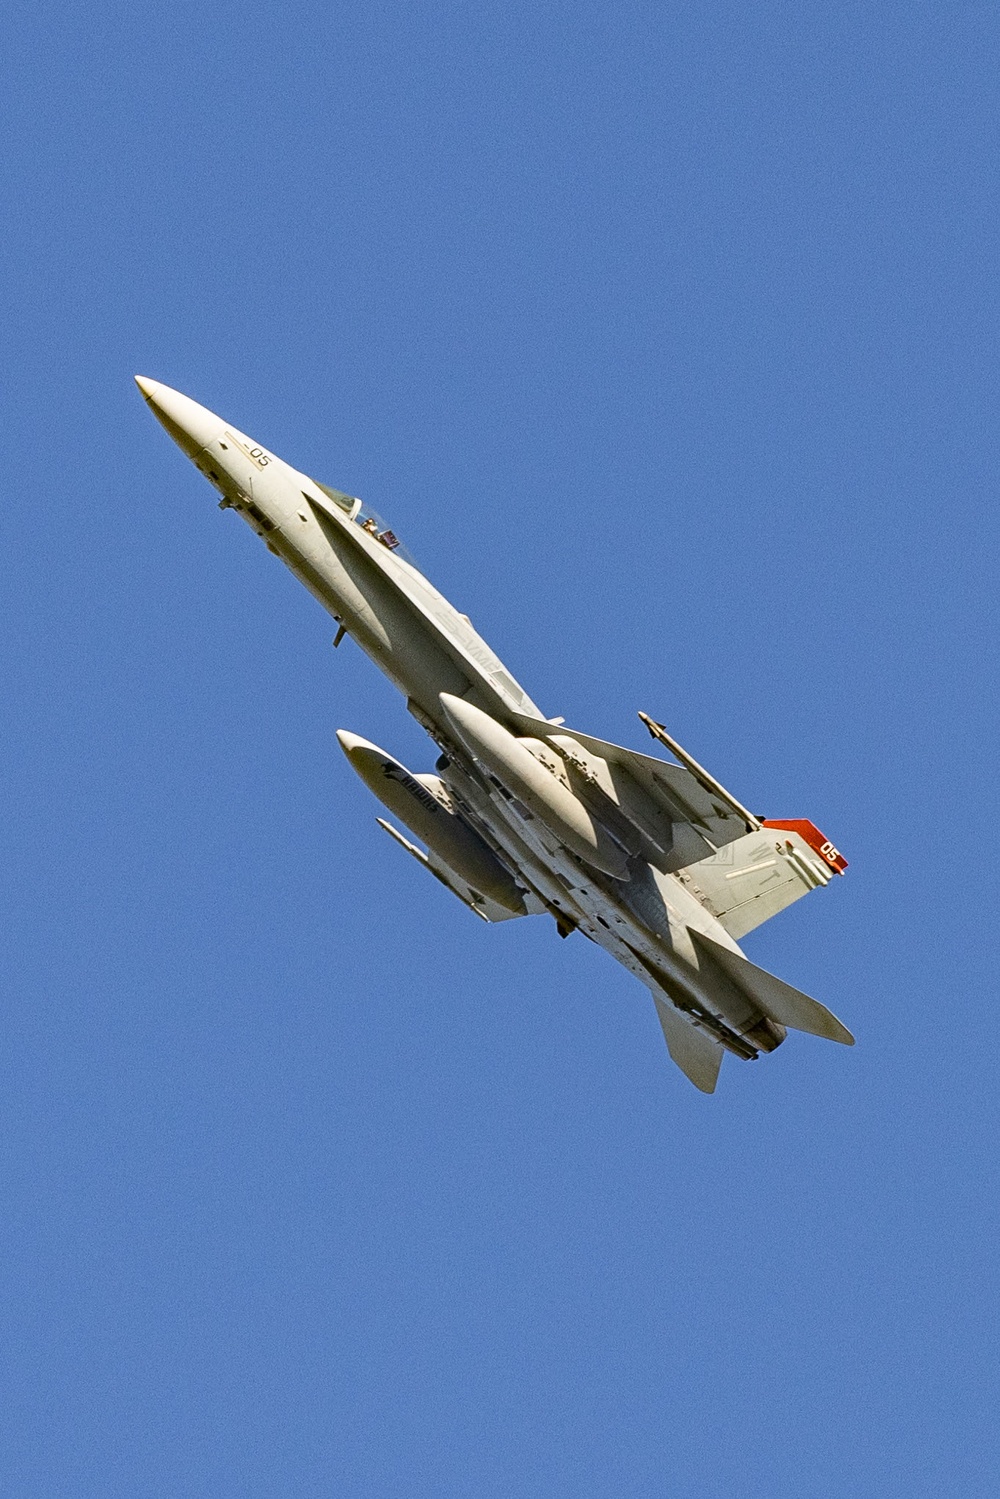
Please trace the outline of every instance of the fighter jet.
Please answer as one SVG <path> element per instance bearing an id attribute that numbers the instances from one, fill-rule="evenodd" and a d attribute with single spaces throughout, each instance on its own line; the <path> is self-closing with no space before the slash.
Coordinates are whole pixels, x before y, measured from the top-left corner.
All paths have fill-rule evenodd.
<path id="1" fill-rule="evenodd" d="M 157 419 L 219 493 L 219 505 L 238 514 L 337 621 L 336 645 L 348 634 L 405 696 L 407 707 L 439 749 L 433 771 L 413 773 L 393 756 L 353 731 L 338 730 L 339 743 L 354 770 L 399 824 L 380 817 L 378 825 L 477 916 L 490 923 L 536 914 L 551 917 L 561 938 L 578 932 L 608 952 L 651 991 L 670 1056 L 699 1090 L 714 1092 L 724 1052 L 746 1061 L 777 1049 L 790 1028 L 851 1045 L 853 1036 L 825 1006 L 746 959 L 737 940 L 804 895 L 844 873 L 848 862 L 809 819 L 765 820 L 751 813 L 648 715 L 638 715 L 671 760 L 636 752 L 546 718 L 474 628 L 421 574 L 391 529 L 357 498 L 315 481 L 189 397 L 146 377 L 135 380 Z"/>

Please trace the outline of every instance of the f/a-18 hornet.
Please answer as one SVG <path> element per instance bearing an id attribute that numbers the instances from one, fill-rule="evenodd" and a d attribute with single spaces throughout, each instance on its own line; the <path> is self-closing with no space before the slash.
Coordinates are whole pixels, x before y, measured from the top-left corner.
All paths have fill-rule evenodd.
<path id="1" fill-rule="evenodd" d="M 671 1057 L 699 1090 L 714 1092 L 724 1052 L 748 1061 L 781 1045 L 788 1027 L 850 1045 L 854 1038 L 826 1007 L 746 959 L 736 940 L 848 867 L 842 855 L 809 820 L 763 820 L 754 815 L 673 740 L 662 725 L 640 713 L 647 730 L 674 756 L 669 762 L 603 741 L 543 715 L 475 630 L 414 566 L 390 529 L 358 499 L 312 480 L 188 397 L 151 379 L 137 377 L 138 387 L 160 423 L 220 493 L 220 507 L 235 510 L 331 614 L 339 625 L 335 645 L 348 634 L 403 693 L 409 710 L 441 750 L 432 773 L 413 773 L 388 753 L 354 732 L 337 732 L 348 761 L 371 791 L 420 843 L 380 817 L 378 825 L 477 915 L 490 923 L 543 912 L 553 918 L 560 936 L 580 932 L 611 954 L 651 990 Z"/>

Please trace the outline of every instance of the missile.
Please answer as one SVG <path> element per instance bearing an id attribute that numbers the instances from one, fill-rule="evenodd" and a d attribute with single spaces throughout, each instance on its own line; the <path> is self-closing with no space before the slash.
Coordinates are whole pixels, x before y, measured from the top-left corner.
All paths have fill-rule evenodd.
<path id="1" fill-rule="evenodd" d="M 442 780 L 434 775 L 413 775 L 405 766 L 374 744 L 350 732 L 339 730 L 336 736 L 351 765 L 374 795 L 473 890 L 515 914 L 525 914 L 524 900 L 512 876 L 477 832 L 454 809 L 451 796 Z"/>
<path id="2" fill-rule="evenodd" d="M 570 787 L 559 756 L 540 740 L 518 738 L 492 717 L 468 701 L 444 693 L 438 698 L 450 725 L 468 752 L 569 850 L 590 865 L 618 879 L 628 880 L 627 856 L 603 826 L 595 820 Z"/>

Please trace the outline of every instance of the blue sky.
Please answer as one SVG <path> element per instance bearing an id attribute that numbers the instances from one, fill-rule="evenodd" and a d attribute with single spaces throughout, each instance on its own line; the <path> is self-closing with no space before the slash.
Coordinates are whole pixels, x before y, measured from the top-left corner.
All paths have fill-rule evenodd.
<path id="1" fill-rule="evenodd" d="M 803 1499 L 994 1494 L 998 1486 L 995 764 L 998 18 L 986 4 L 551 4 L 70 6 L 9 7 L 2 70 L 3 429 L 6 457 L 2 1027 L 0 1031 L 0 1491 L 19 1496 L 251 1499 L 298 1495 Z M 229 514 L 142 407 L 134 372 L 180 387 L 313 475 L 374 504 L 550 715 L 643 749 L 642 708 L 762 814 L 812 817 L 851 860 L 850 874 L 747 939 L 748 955 L 831 1005 L 859 1037 L 853 1052 L 796 1036 L 768 1061 L 726 1064 L 715 1098 L 700 1097 L 669 1063 L 648 994 L 594 948 L 537 919 L 486 930 L 384 837 L 333 736 L 345 726 L 426 770 L 434 752 L 391 689 L 297 584 Z"/>

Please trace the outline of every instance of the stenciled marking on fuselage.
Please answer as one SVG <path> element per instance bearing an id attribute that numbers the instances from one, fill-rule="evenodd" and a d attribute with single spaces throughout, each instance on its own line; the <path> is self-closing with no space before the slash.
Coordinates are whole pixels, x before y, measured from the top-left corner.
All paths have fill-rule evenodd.
<path id="1" fill-rule="evenodd" d="M 442 804 L 418 781 L 399 765 L 387 762 L 383 766 L 383 774 L 388 779 L 397 781 L 429 811 L 438 812 L 442 810 Z"/>
<path id="2" fill-rule="evenodd" d="M 227 430 L 225 436 L 231 441 L 259 468 L 264 469 L 271 461 L 270 456 L 258 446 L 249 447 L 237 434 Z"/>

